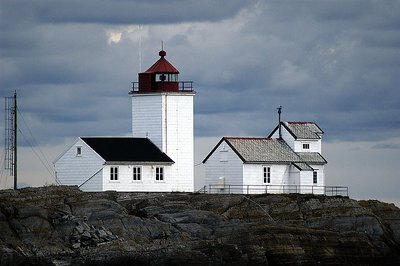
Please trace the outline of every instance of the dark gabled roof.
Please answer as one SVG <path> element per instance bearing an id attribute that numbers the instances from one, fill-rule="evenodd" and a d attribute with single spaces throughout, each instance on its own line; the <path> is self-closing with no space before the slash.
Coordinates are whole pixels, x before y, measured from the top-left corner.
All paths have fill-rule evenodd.
<path id="1" fill-rule="evenodd" d="M 225 141 L 239 157 L 244 163 L 279 163 L 302 162 L 301 158 L 287 145 L 285 141 L 279 139 L 265 138 L 234 137 L 223 137 L 220 141 L 203 161 L 204 164 L 212 154 L 215 151 L 222 141 Z"/>
<path id="2" fill-rule="evenodd" d="M 281 122 L 281 126 L 282 126 L 296 139 L 320 139 L 322 134 L 324 133 L 320 127 L 314 122 Z M 271 137 L 278 129 L 279 125 L 274 128 L 274 129 L 269 135 L 268 137 Z"/>
<path id="3" fill-rule="evenodd" d="M 149 162 L 170 163 L 174 163 L 174 161 L 164 153 L 152 142 L 147 138 L 118 137 L 81 137 L 81 139 L 106 161 L 121 162 Z"/>

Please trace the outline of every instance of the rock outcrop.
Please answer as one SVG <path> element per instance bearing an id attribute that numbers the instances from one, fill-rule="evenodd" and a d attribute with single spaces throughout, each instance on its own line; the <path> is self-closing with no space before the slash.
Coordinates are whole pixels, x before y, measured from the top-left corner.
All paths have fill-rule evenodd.
<path id="1" fill-rule="evenodd" d="M 85 193 L 75 187 L 51 186 L 49 187 L 0 191 L 0 265 L 209 265 L 400 265 L 400 209 L 393 205 L 377 201 L 358 201 L 343 197 L 331 197 L 293 194 L 283 195 L 218 195 L 179 193 L 119 193 L 115 192 Z"/>

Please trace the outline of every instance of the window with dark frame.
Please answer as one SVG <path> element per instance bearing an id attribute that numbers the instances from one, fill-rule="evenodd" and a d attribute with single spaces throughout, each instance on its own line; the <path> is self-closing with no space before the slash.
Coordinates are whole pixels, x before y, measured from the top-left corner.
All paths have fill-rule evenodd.
<path id="1" fill-rule="evenodd" d="M 303 143 L 303 149 L 310 149 L 310 144 L 306 143 Z"/>
<path id="2" fill-rule="evenodd" d="M 156 181 L 163 181 L 164 179 L 164 168 L 162 167 L 156 167 Z"/>
<path id="3" fill-rule="evenodd" d="M 271 182 L 271 167 L 263 167 L 263 183 L 266 184 L 270 184 Z"/>
<path id="4" fill-rule="evenodd" d="M 140 181 L 141 179 L 141 167 L 133 167 L 133 180 L 136 181 Z"/>
<path id="5" fill-rule="evenodd" d="M 78 146 L 80 147 L 76 147 L 76 156 L 81 156 L 82 154 L 82 147 Z"/>
<path id="6" fill-rule="evenodd" d="M 170 74 L 166 73 L 159 73 L 161 74 L 156 74 L 156 82 L 177 82 L 178 80 L 178 75 L 176 74 L 168 73 Z"/>
<path id="7" fill-rule="evenodd" d="M 118 167 L 110 167 L 110 180 L 114 181 L 118 180 Z"/>
<path id="8" fill-rule="evenodd" d="M 317 171 L 314 171 L 313 174 L 313 184 L 317 184 Z"/>

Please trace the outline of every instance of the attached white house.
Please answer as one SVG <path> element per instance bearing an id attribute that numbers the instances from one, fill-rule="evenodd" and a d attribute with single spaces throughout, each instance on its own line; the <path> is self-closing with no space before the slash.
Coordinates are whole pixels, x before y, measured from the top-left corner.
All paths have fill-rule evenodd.
<path id="1" fill-rule="evenodd" d="M 300 156 L 302 160 L 308 163 L 312 167 L 317 180 L 317 184 L 323 186 L 325 185 L 325 173 L 324 169 L 327 162 L 322 156 L 322 136 L 324 133 L 320 127 L 315 122 L 281 122 L 280 125 L 281 138 Z M 271 133 L 268 137 L 279 138 L 279 124 Z"/>
<path id="2" fill-rule="evenodd" d="M 325 182 L 324 167 L 327 162 L 321 155 L 321 136 L 323 132 L 315 123 L 295 122 L 280 122 L 281 129 L 278 125 L 267 138 L 235 137 L 223 137 L 203 161 L 206 171 L 206 184 L 210 192 L 243 193 L 306 193 L 323 194 Z M 281 134 L 279 138 L 278 128 Z"/>
<path id="3" fill-rule="evenodd" d="M 56 159 L 55 166 L 57 170 L 56 175 L 59 183 L 63 185 L 77 185 L 82 191 L 105 191 L 109 190 L 126 191 L 173 191 L 179 189 L 173 181 L 171 170 L 174 161 L 164 153 L 148 138 L 116 137 L 81 137 Z"/>
<path id="4" fill-rule="evenodd" d="M 138 82 L 132 82 L 133 86 L 129 94 L 132 99 L 132 137 L 128 138 L 116 137 L 103 138 L 91 137 L 80 138 L 54 161 L 58 182 L 64 185 L 77 185 L 84 191 L 100 191 L 113 190 L 118 191 L 171 192 L 175 191 L 188 192 L 194 192 L 194 140 L 193 105 L 195 93 L 193 90 L 191 81 L 179 81 L 178 77 L 179 71 L 165 59 L 166 51 L 159 51 L 160 58 L 146 71 L 138 74 Z"/>

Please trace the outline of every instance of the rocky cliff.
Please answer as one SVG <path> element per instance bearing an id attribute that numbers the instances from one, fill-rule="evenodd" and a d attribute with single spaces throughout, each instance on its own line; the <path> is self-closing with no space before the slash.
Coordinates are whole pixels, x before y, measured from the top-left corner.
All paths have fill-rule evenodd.
<path id="1" fill-rule="evenodd" d="M 74 187 L 47 187 L 0 191 L 0 265 L 209 265 L 400 265 L 400 210 L 392 204 L 375 201 L 358 201 L 347 198 L 292 194 L 285 195 L 218 195 L 175 193 L 119 193 L 115 192 L 85 193 Z"/>

